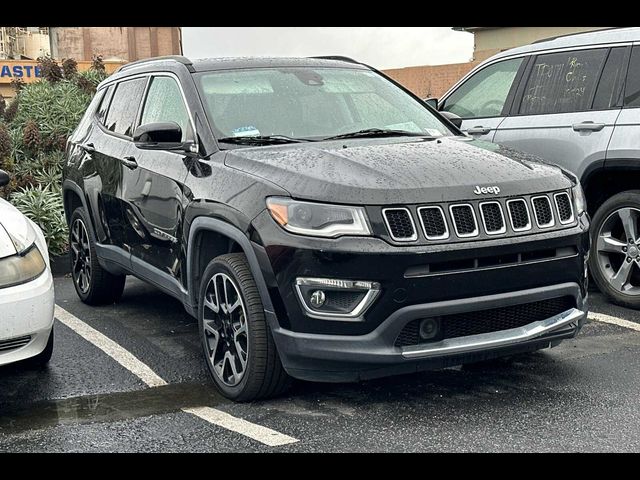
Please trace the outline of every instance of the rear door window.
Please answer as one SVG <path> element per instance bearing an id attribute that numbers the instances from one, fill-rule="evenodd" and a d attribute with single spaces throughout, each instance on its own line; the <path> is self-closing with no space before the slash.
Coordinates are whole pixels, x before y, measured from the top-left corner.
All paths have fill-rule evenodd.
<path id="1" fill-rule="evenodd" d="M 527 81 L 518 114 L 525 115 L 552 114 L 587 111 L 591 108 L 596 86 L 609 49 L 591 49 L 541 55 L 536 58 Z"/>
<path id="2" fill-rule="evenodd" d="M 624 82 L 624 61 L 627 47 L 620 47 L 611 49 L 604 67 L 596 92 L 593 104 L 593 110 L 603 110 L 619 106 L 619 102 L 622 86 Z"/>
<path id="3" fill-rule="evenodd" d="M 126 136 L 131 137 L 138 110 L 147 80 L 147 76 L 130 80 L 120 82 L 116 87 L 106 118 L 105 125 L 107 129 L 115 133 Z"/>

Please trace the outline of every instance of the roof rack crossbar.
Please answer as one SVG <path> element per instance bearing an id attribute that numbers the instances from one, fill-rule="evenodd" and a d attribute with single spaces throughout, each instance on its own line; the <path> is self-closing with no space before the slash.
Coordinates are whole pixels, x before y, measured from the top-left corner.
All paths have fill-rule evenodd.
<path id="1" fill-rule="evenodd" d="M 139 60 L 125 64 L 118 69 L 117 72 L 123 71 L 132 67 L 162 61 L 172 60 L 184 65 L 192 72 L 194 71 L 193 64 L 191 60 L 184 56 L 176 55 L 169 55 L 167 56 L 162 56 Z"/>

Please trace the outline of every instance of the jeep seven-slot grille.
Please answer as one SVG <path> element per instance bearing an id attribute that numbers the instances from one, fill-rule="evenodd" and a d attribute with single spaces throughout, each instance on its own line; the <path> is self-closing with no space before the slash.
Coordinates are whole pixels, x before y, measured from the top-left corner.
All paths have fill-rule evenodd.
<path id="1" fill-rule="evenodd" d="M 494 332 L 521 327 L 537 321 L 544 320 L 576 307 L 575 298 L 566 296 L 551 299 L 499 308 L 436 317 L 440 322 L 440 334 L 429 342 Z M 421 341 L 419 334 L 419 326 L 422 319 L 417 319 L 407 324 L 400 333 L 395 342 L 396 347 L 412 346 L 427 342 Z"/>
<path id="2" fill-rule="evenodd" d="M 505 229 L 505 222 L 503 216 L 501 207 L 498 202 L 487 202 L 480 205 L 484 227 L 486 232 L 490 234 L 504 233 Z"/>
<path id="3" fill-rule="evenodd" d="M 429 239 L 442 239 L 448 237 L 448 231 L 443 211 L 440 207 L 427 207 L 418 209 L 425 235 Z"/>
<path id="4" fill-rule="evenodd" d="M 531 227 L 531 221 L 527 205 L 525 199 L 515 199 L 507 202 L 512 228 L 516 231 L 520 231 L 529 230 Z"/>
<path id="5" fill-rule="evenodd" d="M 550 202 L 547 196 L 540 196 L 532 199 L 532 201 L 537 222 L 539 227 L 543 228 L 544 227 L 552 226 L 554 222 L 553 219 L 553 215 Z"/>
<path id="6" fill-rule="evenodd" d="M 550 193 L 492 199 L 484 197 L 460 203 L 400 206 L 382 209 L 383 222 L 392 240 L 396 242 L 420 242 L 427 243 L 452 241 L 487 240 L 500 236 L 513 237 L 566 228 L 575 225 L 577 219 L 569 192 L 564 190 Z"/>
<path id="7" fill-rule="evenodd" d="M 570 198 L 566 192 L 557 194 L 554 196 L 560 222 L 564 224 L 569 223 L 573 221 L 573 210 Z"/>
<path id="8" fill-rule="evenodd" d="M 411 215 L 408 209 L 404 208 L 391 208 L 383 211 L 386 223 L 392 238 L 397 241 L 412 241 L 416 239 L 417 235 Z"/>
<path id="9" fill-rule="evenodd" d="M 451 206 L 451 213 L 453 218 L 454 226 L 458 236 L 463 237 L 475 236 L 478 232 L 476 221 L 472 206 L 467 204 L 463 205 L 457 205 Z"/>

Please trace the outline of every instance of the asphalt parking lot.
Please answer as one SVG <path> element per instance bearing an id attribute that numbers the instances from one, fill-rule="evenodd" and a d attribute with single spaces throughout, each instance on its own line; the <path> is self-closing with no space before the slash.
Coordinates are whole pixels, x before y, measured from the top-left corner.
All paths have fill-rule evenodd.
<path id="1" fill-rule="evenodd" d="M 215 393 L 201 358 L 196 321 L 185 313 L 177 301 L 130 277 L 121 304 L 94 309 L 79 303 L 69 278 L 56 278 L 56 301 L 59 307 L 54 355 L 48 369 L 37 371 L 15 365 L 0 368 L 0 452 L 346 452 L 379 451 L 403 452 L 464 451 L 638 451 L 640 447 L 640 412 L 637 407 L 640 384 L 640 330 L 640 313 L 608 305 L 598 293 L 591 293 L 591 308 L 603 320 L 620 323 L 624 326 L 590 320 L 578 338 L 551 350 L 472 366 L 378 380 L 356 384 L 316 384 L 300 382 L 283 398 L 249 404 L 232 404 Z"/>

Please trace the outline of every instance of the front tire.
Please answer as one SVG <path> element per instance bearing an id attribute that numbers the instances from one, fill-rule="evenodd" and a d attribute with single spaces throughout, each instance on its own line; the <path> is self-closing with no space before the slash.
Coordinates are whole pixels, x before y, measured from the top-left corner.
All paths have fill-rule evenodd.
<path id="1" fill-rule="evenodd" d="M 218 390 L 226 397 L 235 401 L 242 402 L 275 396 L 285 391 L 291 382 L 283 368 L 264 314 L 264 310 L 256 284 L 244 254 L 234 253 L 220 256 L 211 261 L 204 272 L 199 295 L 198 319 L 201 338 L 206 364 Z"/>
<path id="2" fill-rule="evenodd" d="M 592 245 L 589 263 L 589 268 L 594 281 L 602 293 L 606 295 L 613 303 L 629 308 L 640 309 L 640 191 L 627 191 L 616 195 L 607 200 L 597 211 L 593 218 L 591 233 Z"/>
<path id="3" fill-rule="evenodd" d="M 126 275 L 113 275 L 102 268 L 99 264 L 95 248 L 95 243 L 89 232 L 89 219 L 84 209 L 80 206 L 72 214 L 69 231 L 69 243 L 71 262 L 71 269 L 74 286 L 79 297 L 85 304 L 95 305 L 111 304 L 117 302 L 122 296 L 126 279 Z"/>

